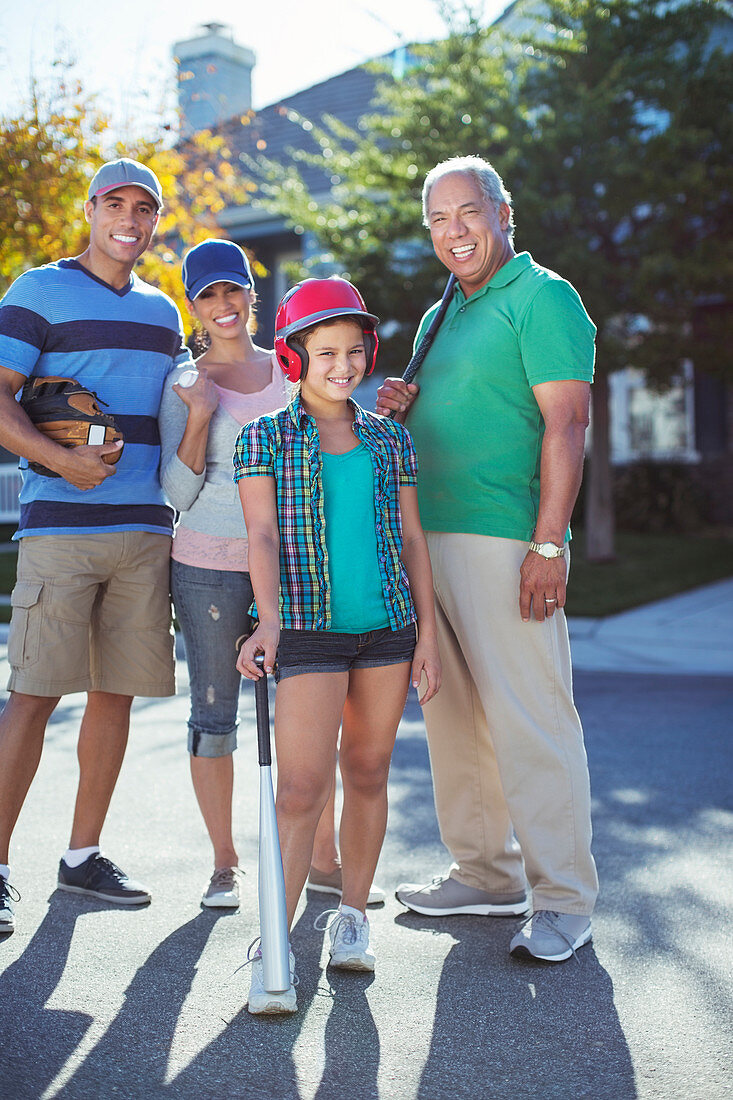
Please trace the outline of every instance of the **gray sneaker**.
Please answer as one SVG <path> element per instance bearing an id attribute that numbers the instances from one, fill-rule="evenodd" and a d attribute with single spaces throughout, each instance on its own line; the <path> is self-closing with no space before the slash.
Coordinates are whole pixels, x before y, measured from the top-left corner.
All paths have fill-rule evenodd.
<path id="1" fill-rule="evenodd" d="M 526 913 L 529 908 L 529 902 L 525 892 L 510 894 L 494 894 L 467 886 L 452 877 L 435 877 L 430 884 L 422 885 L 405 883 L 398 886 L 395 896 L 401 903 L 414 912 L 429 916 L 446 916 L 466 914 L 490 916 L 514 916 Z"/>
<path id="2" fill-rule="evenodd" d="M 325 872 L 311 865 L 306 885 L 308 889 L 318 893 L 331 894 L 340 897 L 342 896 L 342 880 L 341 867 L 339 866 L 330 872 Z M 381 888 L 372 883 L 366 904 L 369 906 L 385 904 L 385 893 Z"/>
<path id="3" fill-rule="evenodd" d="M 8 934 L 14 931 L 15 926 L 15 922 L 13 902 L 20 901 L 20 893 L 2 876 L 0 876 L 0 935 Z"/>
<path id="4" fill-rule="evenodd" d="M 561 962 L 576 954 L 576 950 L 592 940 L 591 922 L 589 916 L 568 914 L 545 910 L 540 910 L 535 912 L 512 939 L 510 945 L 510 953 L 516 957 L 534 958 L 549 962 Z"/>
<path id="5" fill-rule="evenodd" d="M 240 904 L 240 884 L 237 876 L 244 873 L 237 867 L 224 867 L 215 870 L 201 899 L 202 903 L 205 907 L 237 909 Z"/>

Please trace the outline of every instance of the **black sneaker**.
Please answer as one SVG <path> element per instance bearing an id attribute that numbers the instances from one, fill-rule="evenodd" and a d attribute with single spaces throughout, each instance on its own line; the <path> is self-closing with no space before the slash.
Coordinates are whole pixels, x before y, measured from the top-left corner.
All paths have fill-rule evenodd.
<path id="1" fill-rule="evenodd" d="M 15 924 L 13 902 L 20 901 L 20 893 L 2 876 L 0 876 L 0 935 L 7 934 L 14 930 Z"/>
<path id="2" fill-rule="evenodd" d="M 62 857 L 59 865 L 58 888 L 67 891 L 86 895 L 121 905 L 135 905 L 146 904 L 151 901 L 151 896 L 147 889 L 139 883 L 131 879 L 110 860 L 98 853 L 94 853 L 78 867 L 69 867 Z"/>

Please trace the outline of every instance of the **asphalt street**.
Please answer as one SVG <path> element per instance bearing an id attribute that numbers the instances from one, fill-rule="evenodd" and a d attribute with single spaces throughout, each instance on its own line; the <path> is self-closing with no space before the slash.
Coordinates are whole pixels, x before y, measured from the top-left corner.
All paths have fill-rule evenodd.
<path id="1" fill-rule="evenodd" d="M 675 667 L 649 673 L 640 658 L 625 670 L 600 668 L 595 649 L 576 674 L 576 698 L 584 721 L 594 797 L 595 847 L 602 887 L 594 922 L 594 942 L 561 966 L 517 962 L 506 951 L 518 920 L 474 917 L 431 919 L 407 914 L 392 895 L 398 881 L 427 879 L 448 867 L 435 820 L 423 724 L 414 698 L 408 703 L 393 759 L 389 829 L 377 876 L 388 902 L 370 911 L 376 975 L 328 973 L 324 936 L 312 926 L 324 906 L 322 895 L 304 898 L 293 935 L 299 978 L 299 1013 L 290 1019 L 256 1018 L 248 1015 L 246 950 L 257 933 L 256 873 L 257 767 L 252 688 L 242 690 L 240 748 L 237 755 L 236 830 L 245 877 L 241 912 L 218 916 L 199 907 L 200 892 L 210 872 L 209 847 L 192 792 L 185 749 L 186 673 L 181 663 L 177 698 L 136 702 L 130 746 L 102 842 L 106 853 L 153 890 L 153 903 L 138 911 L 114 908 L 55 890 L 57 861 L 65 848 L 76 782 L 75 743 L 84 697 L 66 697 L 49 727 L 43 760 L 14 836 L 11 879 L 21 893 L 15 934 L 0 939 L 0 1093 L 9 1100 L 188 1097 L 266 1100 L 524 1100 L 722 1099 L 731 1095 L 731 781 L 732 676 L 727 666 L 716 675 L 683 675 Z"/>

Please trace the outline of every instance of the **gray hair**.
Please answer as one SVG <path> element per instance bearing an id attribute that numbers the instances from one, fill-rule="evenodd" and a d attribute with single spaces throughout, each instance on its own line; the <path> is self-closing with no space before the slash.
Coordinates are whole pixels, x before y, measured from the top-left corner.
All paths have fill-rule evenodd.
<path id="1" fill-rule="evenodd" d="M 514 221 L 512 199 L 500 176 L 493 166 L 483 158 L 471 155 L 451 158 L 436 165 L 425 178 L 422 193 L 423 224 L 429 228 L 427 213 L 429 197 L 433 185 L 440 179 L 447 175 L 460 172 L 470 175 L 476 182 L 484 198 L 497 209 L 504 203 L 509 206 L 510 214 L 507 230 L 509 240 L 514 238 Z"/>

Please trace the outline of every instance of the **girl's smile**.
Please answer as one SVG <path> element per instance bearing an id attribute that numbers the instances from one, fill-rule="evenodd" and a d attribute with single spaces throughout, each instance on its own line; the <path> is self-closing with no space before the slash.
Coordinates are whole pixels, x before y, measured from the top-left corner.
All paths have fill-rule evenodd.
<path id="1" fill-rule="evenodd" d="M 302 398 L 306 404 L 323 407 L 335 402 L 342 403 L 351 395 L 361 381 L 366 371 L 366 353 L 362 328 L 357 322 L 347 319 L 325 325 L 321 325 L 305 338 L 305 344 L 308 355 L 308 367 L 301 384 Z"/>

